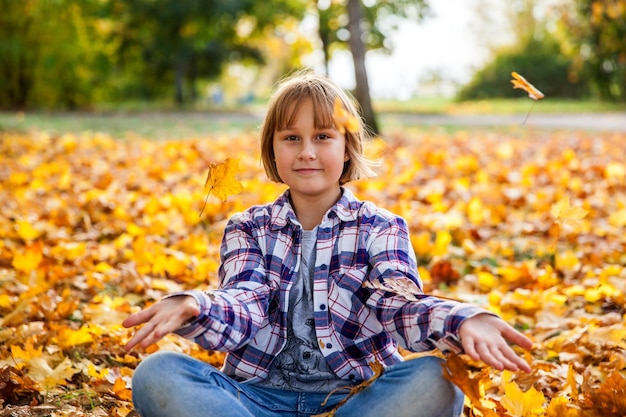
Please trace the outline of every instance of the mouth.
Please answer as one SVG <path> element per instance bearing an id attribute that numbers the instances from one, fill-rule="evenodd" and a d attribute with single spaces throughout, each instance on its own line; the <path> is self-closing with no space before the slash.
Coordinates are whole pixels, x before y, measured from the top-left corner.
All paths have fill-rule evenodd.
<path id="1" fill-rule="evenodd" d="M 313 174 L 320 171 L 320 169 L 308 168 L 303 168 L 299 169 L 295 169 L 294 171 L 298 173 L 298 174 L 307 175 Z"/>

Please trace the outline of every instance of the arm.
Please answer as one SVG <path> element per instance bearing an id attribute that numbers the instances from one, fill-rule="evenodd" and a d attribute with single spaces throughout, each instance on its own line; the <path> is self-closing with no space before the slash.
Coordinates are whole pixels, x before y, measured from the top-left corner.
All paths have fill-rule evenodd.
<path id="1" fill-rule="evenodd" d="M 480 308 L 469 304 L 443 300 L 423 294 L 406 224 L 401 218 L 379 228 L 378 232 L 373 234 L 368 249 L 372 271 L 369 278 L 371 282 L 383 283 L 376 285 L 367 285 L 378 289 L 371 294 L 367 304 L 375 309 L 377 316 L 385 329 L 405 348 L 415 351 L 431 350 L 437 348 L 442 351 L 464 351 L 476 360 L 480 359 L 498 369 L 529 370 L 528 364 L 516 355 L 506 341 L 528 348 L 533 344 L 527 338 L 496 316 Z"/>
<path id="2" fill-rule="evenodd" d="M 123 322 L 124 326 L 131 327 L 144 324 L 127 345 L 127 350 L 137 345 L 146 346 L 157 341 L 168 333 L 172 332 L 193 340 L 206 349 L 230 351 L 249 342 L 265 320 L 270 292 L 263 257 L 249 223 L 243 222 L 236 215 L 227 225 L 222 242 L 219 274 L 221 289 L 212 291 L 187 291 L 170 295 L 148 308 L 132 315 Z"/>

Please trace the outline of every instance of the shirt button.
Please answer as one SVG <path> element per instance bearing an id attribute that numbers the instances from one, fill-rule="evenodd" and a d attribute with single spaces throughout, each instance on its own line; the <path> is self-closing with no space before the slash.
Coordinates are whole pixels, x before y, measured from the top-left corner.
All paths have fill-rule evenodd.
<path id="1" fill-rule="evenodd" d="M 328 268 L 326 264 L 322 264 L 321 267 L 322 270 L 326 270 Z"/>
<path id="2" fill-rule="evenodd" d="M 326 309 L 326 305 L 324 304 L 322 304 L 318 307 L 322 310 L 325 310 Z"/>
<path id="3" fill-rule="evenodd" d="M 327 345 L 326 343 L 326 348 L 331 349 L 333 347 L 332 343 L 328 343 Z"/>
<path id="4" fill-rule="evenodd" d="M 353 381 L 357 378 L 355 376 L 354 374 L 350 374 L 349 377 L 350 380 Z"/>

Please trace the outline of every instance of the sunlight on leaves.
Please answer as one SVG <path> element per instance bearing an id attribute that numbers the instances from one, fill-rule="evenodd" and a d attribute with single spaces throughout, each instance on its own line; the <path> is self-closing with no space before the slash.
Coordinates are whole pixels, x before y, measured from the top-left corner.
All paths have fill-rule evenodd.
<path id="1" fill-rule="evenodd" d="M 258 138 L 252 133 L 158 141 L 136 137 L 122 142 L 102 133 L 65 134 L 0 132 L 0 378 L 6 378 L 4 405 L 39 404 L 44 394 L 50 417 L 69 415 L 78 417 L 111 415 L 125 417 L 131 412 L 130 379 L 137 364 L 150 353 L 164 348 L 184 352 L 220 368 L 225 354 L 205 350 L 185 339 L 173 336 L 140 352 L 125 352 L 123 348 L 132 333 L 120 325 L 124 318 L 175 290 L 217 288 L 220 243 L 226 219 L 249 206 L 272 202 L 286 187 L 267 180 L 257 151 L 236 154 L 238 161 L 228 160 L 236 149 L 248 149 Z M 425 294 L 474 303 L 498 314 L 533 339 L 534 349 L 523 354 L 534 370 L 530 374 L 501 372 L 461 355 L 458 363 L 450 355 L 447 374 L 468 394 L 464 415 L 508 417 L 532 413 L 540 398 L 531 388 L 544 395 L 545 417 L 595 417 L 624 414 L 621 373 L 626 368 L 624 315 L 626 310 L 626 248 L 625 135 L 616 133 L 459 131 L 450 133 L 420 131 L 373 141 L 373 154 L 386 160 L 377 178 L 346 183 L 357 196 L 402 215 L 407 220 Z M 365 286 L 418 299 L 425 296 L 414 282 L 383 280 Z M 212 194 L 218 203 L 206 203 L 200 218 L 199 208 Z"/>

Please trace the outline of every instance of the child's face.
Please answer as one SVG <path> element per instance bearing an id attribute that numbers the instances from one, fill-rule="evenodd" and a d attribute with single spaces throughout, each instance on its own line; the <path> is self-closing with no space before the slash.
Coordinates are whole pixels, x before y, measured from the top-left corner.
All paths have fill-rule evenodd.
<path id="1" fill-rule="evenodd" d="M 277 170 L 282 181 L 290 187 L 292 198 L 298 196 L 336 196 L 340 186 L 339 181 L 344 168 L 344 164 L 347 160 L 345 137 L 334 127 L 316 128 L 314 124 L 313 104 L 311 100 L 307 100 L 300 104 L 293 125 L 274 132 L 273 145 L 276 162 Z"/>

